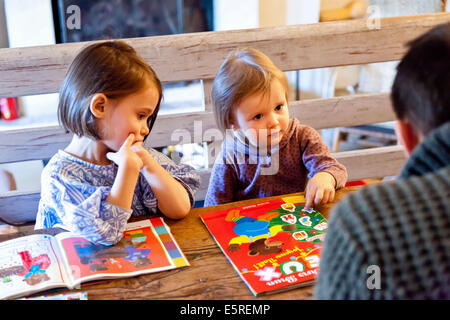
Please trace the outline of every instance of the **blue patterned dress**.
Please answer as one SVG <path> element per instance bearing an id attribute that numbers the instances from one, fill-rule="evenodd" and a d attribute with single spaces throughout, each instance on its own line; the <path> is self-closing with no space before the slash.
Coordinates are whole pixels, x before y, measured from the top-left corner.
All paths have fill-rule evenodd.
<path id="1" fill-rule="evenodd" d="M 36 219 L 35 229 L 50 228 L 61 228 L 79 234 L 92 242 L 101 244 L 110 245 L 119 241 L 130 216 L 148 215 L 157 211 L 157 200 L 145 178 L 140 173 L 134 193 L 131 210 L 126 210 L 110 203 L 106 202 L 117 173 L 118 167 L 114 163 L 104 166 L 96 165 L 77 158 L 63 151 L 59 150 L 50 160 L 42 172 L 41 183 L 41 198 Z M 200 178 L 192 167 L 182 164 L 177 165 L 170 159 L 156 150 L 149 148 L 149 152 L 158 162 L 167 171 L 185 187 L 190 197 L 191 206 L 194 202 L 194 195 L 200 184 Z"/>

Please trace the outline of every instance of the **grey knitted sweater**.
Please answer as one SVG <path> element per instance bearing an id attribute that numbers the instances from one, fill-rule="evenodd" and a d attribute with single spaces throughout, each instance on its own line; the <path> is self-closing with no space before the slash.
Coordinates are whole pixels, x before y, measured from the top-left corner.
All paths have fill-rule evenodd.
<path id="1" fill-rule="evenodd" d="M 329 227 L 322 252 L 319 276 L 315 293 L 317 299 L 450 299 L 450 123 L 446 123 L 430 133 L 422 143 L 415 148 L 402 171 L 397 181 L 368 187 L 346 197 L 338 204 L 330 214 Z"/>

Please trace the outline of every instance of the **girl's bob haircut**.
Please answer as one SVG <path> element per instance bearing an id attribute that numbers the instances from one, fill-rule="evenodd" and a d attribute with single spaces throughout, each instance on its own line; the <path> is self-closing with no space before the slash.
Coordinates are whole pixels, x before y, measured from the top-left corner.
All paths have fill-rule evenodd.
<path id="1" fill-rule="evenodd" d="M 59 92 L 58 119 L 66 131 L 80 136 L 86 136 L 96 139 L 101 139 L 95 124 L 94 117 L 90 110 L 90 101 L 95 94 L 102 93 L 109 99 L 118 99 L 136 92 L 148 84 L 154 84 L 160 93 L 158 103 L 152 115 L 148 120 L 148 125 L 150 132 L 158 113 L 162 95 L 162 85 L 155 72 L 136 52 L 132 47 L 122 41 L 107 41 L 92 44 L 86 47 L 75 57 L 68 70 Z"/>
<path id="2" fill-rule="evenodd" d="M 267 94 L 270 90 L 272 80 L 277 79 L 285 89 L 286 102 L 288 101 L 289 91 L 289 87 L 286 75 L 272 62 L 270 58 L 258 50 L 250 48 L 242 48 L 230 53 L 221 65 L 213 83 L 211 96 L 216 123 L 219 129 L 223 132 L 230 128 L 230 120 L 232 108 L 244 98 L 253 94 L 261 92 Z"/>

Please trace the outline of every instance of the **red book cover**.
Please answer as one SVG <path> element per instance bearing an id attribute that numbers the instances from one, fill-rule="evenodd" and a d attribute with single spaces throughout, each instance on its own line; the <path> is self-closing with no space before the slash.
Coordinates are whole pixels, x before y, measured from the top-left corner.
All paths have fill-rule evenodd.
<path id="1" fill-rule="evenodd" d="M 273 293 L 312 284 L 318 276 L 321 246 L 324 240 L 327 227 L 327 220 L 318 212 L 313 209 L 304 210 L 304 196 L 282 198 L 224 210 L 209 212 L 199 215 L 203 222 L 223 252 L 254 295 Z"/>

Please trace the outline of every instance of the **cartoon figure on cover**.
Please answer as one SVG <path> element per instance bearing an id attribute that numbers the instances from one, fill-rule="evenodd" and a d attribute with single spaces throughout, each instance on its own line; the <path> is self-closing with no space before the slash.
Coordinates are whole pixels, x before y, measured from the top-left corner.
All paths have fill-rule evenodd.
<path id="1" fill-rule="evenodd" d="M 295 240 L 300 241 L 318 242 L 323 241 L 327 224 L 318 213 L 311 209 L 306 210 L 291 203 L 281 204 L 281 208 L 273 210 L 259 216 L 255 219 L 251 217 L 241 215 L 240 210 L 236 209 L 230 210 L 224 220 L 234 222 L 233 232 L 237 235 L 229 241 L 228 251 L 233 252 L 237 251 L 242 243 L 250 243 L 248 255 L 263 255 L 277 253 L 281 252 L 282 241 L 271 240 L 271 238 L 282 232 L 289 232 Z"/>

